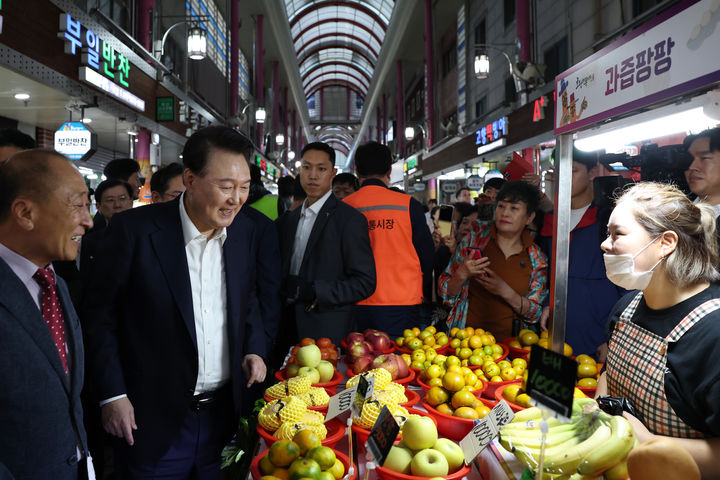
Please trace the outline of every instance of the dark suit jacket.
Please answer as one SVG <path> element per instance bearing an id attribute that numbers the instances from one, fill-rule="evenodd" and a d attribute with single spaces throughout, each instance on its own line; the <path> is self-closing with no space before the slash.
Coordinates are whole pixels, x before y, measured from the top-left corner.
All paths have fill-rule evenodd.
<path id="1" fill-rule="evenodd" d="M 92 274 L 95 281 L 88 285 L 81 312 L 87 331 L 87 346 L 94 388 L 100 398 L 105 399 L 126 393 L 134 407 L 138 430 L 134 432 L 135 443 L 131 451 L 138 461 L 151 461 L 164 453 L 178 432 L 190 406 L 197 378 L 198 364 L 197 342 L 190 282 L 179 209 L 179 199 L 167 203 L 153 204 L 116 214 L 98 251 Z M 226 279 L 228 330 L 233 398 L 237 412 L 240 408 L 246 383 L 242 370 L 242 358 L 250 352 L 266 358 L 267 345 L 256 294 L 256 226 L 243 214 L 239 212 L 227 233 L 223 249 Z"/>
<path id="2" fill-rule="evenodd" d="M 352 308 L 355 303 L 368 297 L 374 292 L 376 285 L 375 264 L 368 233 L 366 217 L 352 207 L 338 200 L 331 194 L 319 212 L 309 238 L 299 273 L 300 279 L 314 283 L 317 305 L 312 311 L 306 311 L 307 303 L 295 304 L 295 318 L 299 337 L 330 337 L 336 345 L 352 328 Z M 302 208 L 298 208 L 278 219 L 281 250 L 283 257 L 283 277 L 287 278 L 293 251 L 295 236 Z"/>
<path id="3" fill-rule="evenodd" d="M 278 235 L 274 222 L 263 213 L 251 207 L 246 203 L 240 211 L 254 222 L 258 232 L 256 236 L 257 246 L 257 295 L 268 344 L 268 352 L 271 350 L 277 336 L 281 313 L 280 289 L 281 285 L 281 275 L 282 271 Z"/>
<path id="4" fill-rule="evenodd" d="M 87 444 L 80 397 L 84 374 L 83 369 L 84 362 L 81 330 L 79 321 L 71 302 L 65 282 L 57 276 L 57 290 L 62 304 L 66 327 L 66 338 L 70 355 L 70 377 L 66 376 L 54 342 L 42 315 L 26 288 L 5 262 L 0 259 L 0 478 L 8 478 L 7 470 L 17 479 L 36 479 L 45 478 L 77 480 L 77 447 L 87 453 Z"/>

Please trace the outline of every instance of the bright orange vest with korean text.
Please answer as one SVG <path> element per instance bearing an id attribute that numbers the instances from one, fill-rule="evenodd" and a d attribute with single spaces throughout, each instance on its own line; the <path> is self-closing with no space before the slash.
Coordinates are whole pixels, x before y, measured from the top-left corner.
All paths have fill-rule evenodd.
<path id="1" fill-rule="evenodd" d="M 409 211 L 411 196 L 391 190 L 383 186 L 367 185 L 343 200 L 364 214 L 367 219 L 370 239 L 375 261 L 377 284 L 374 294 L 368 298 L 356 304 L 360 305 L 383 306 L 417 305 L 422 303 L 422 272 L 419 259 L 412 241 L 412 228 Z"/>

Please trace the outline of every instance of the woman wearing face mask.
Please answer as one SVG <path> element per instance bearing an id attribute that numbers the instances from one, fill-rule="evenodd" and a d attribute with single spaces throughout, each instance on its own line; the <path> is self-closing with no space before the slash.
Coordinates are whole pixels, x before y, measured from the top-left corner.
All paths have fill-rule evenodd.
<path id="1" fill-rule="evenodd" d="M 714 266 L 718 264 L 715 218 L 712 207 L 704 203 L 693 204 L 675 187 L 657 183 L 640 183 L 628 190 L 619 199 L 608 223 L 609 236 L 602 244 L 608 278 L 620 287 L 633 291 L 619 301 L 610 316 L 610 333 L 606 371 L 600 378 L 597 394 L 627 398 L 642 418 L 638 419 L 626 413 L 640 441 L 644 442 L 657 435 L 674 437 L 694 458 L 705 478 L 720 478 L 720 362 L 717 357 L 717 347 L 720 343 L 720 287 L 712 282 L 720 277 Z"/>

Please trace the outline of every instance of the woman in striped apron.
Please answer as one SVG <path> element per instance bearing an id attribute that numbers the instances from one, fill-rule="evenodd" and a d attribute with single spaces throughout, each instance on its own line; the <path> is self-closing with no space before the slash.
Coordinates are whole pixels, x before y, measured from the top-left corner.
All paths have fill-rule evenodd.
<path id="1" fill-rule="evenodd" d="M 635 185 L 619 198 L 608 224 L 609 237 L 602 244 L 608 278 L 619 286 L 632 291 L 618 302 L 610 316 L 610 335 L 606 370 L 600 378 L 598 393 L 627 398 L 642 418 L 635 418 L 626 413 L 641 442 L 658 435 L 674 437 L 694 458 L 705 478 L 720 478 L 720 358 L 716 354 L 720 339 L 720 287 L 712 283 L 720 278 L 715 266 L 718 262 L 718 249 L 713 208 L 703 202 L 692 204 L 681 191 L 669 185 L 648 182 Z"/>

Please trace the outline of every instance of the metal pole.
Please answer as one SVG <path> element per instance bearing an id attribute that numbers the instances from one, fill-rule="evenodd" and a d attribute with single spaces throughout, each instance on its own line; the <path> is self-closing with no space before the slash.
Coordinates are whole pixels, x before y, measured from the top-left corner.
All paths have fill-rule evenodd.
<path id="1" fill-rule="evenodd" d="M 279 105 L 280 104 L 279 97 L 279 61 L 273 61 L 273 81 L 272 92 L 273 90 L 272 99 L 273 104 L 272 117 L 272 128 L 271 132 L 272 138 L 272 145 L 275 145 L 274 138 L 280 131 Z"/>
<path id="2" fill-rule="evenodd" d="M 138 39 L 137 39 L 146 50 L 152 51 L 151 32 L 151 17 L 155 7 L 155 0 L 141 0 L 139 4 L 138 25 Z"/>
<path id="3" fill-rule="evenodd" d="M 286 86 L 283 91 L 283 113 L 282 132 L 285 138 L 285 148 L 283 154 L 283 161 L 286 162 L 288 158 L 287 155 L 291 147 L 289 135 L 288 130 L 289 119 L 288 98 L 288 89 Z"/>
<path id="4" fill-rule="evenodd" d="M 351 105 L 351 92 L 350 88 L 346 88 L 346 121 L 350 121 Z"/>
<path id="5" fill-rule="evenodd" d="M 256 89 L 255 94 L 257 101 L 257 107 L 264 107 L 264 53 L 263 30 L 263 15 L 258 15 L 257 18 L 256 60 Z M 256 124 L 258 146 L 262 151 L 263 143 L 263 124 Z"/>
<path id="6" fill-rule="evenodd" d="M 516 0 L 517 36 L 520 42 L 520 60 L 528 63 L 531 59 L 531 43 L 530 8 L 530 4 L 529 0 Z"/>
<path id="7" fill-rule="evenodd" d="M 396 96 L 397 100 L 396 105 L 397 113 L 397 130 L 395 133 L 398 147 L 397 152 L 401 158 L 404 158 L 404 127 L 405 129 L 404 120 L 404 94 L 403 73 L 402 60 L 397 60 L 397 85 Z"/>
<path id="8" fill-rule="evenodd" d="M 557 139 L 558 157 L 555 167 L 555 196 L 554 200 L 555 212 L 553 230 L 553 245 L 551 281 L 551 311 L 550 334 L 552 350 L 561 354 L 564 349 L 566 320 L 569 252 L 572 163 L 572 149 L 573 145 L 572 134 L 562 134 Z"/>
<path id="9" fill-rule="evenodd" d="M 426 97 L 427 107 L 427 114 L 428 130 L 426 139 L 426 143 L 428 150 L 434 144 L 435 117 L 435 99 L 434 90 L 435 86 L 434 77 L 433 31 L 432 14 L 432 0 L 425 0 L 425 51 L 427 98 Z"/>
<path id="10" fill-rule="evenodd" d="M 386 139 L 387 131 L 387 120 L 388 122 L 387 113 L 387 95 L 383 93 L 382 100 L 382 118 L 381 143 L 385 144 L 387 143 Z"/>
<path id="11" fill-rule="evenodd" d="M 237 115 L 238 105 L 239 68 L 239 31 L 240 26 L 239 15 L 239 0 L 230 0 L 231 7 L 230 38 L 230 106 L 229 118 Z"/>

